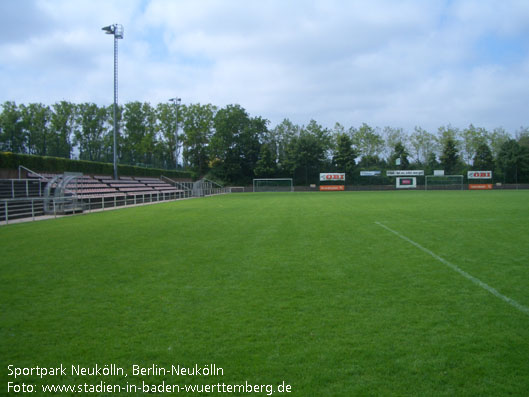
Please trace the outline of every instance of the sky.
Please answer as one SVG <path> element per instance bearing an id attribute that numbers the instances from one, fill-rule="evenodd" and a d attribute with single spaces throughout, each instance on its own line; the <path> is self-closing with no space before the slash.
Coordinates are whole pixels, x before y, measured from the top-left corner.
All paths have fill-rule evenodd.
<path id="1" fill-rule="evenodd" d="M 124 39 L 119 41 L 119 102 L 144 101 L 155 105 L 179 96 L 184 104 L 210 103 L 219 107 L 239 103 L 250 115 L 269 119 L 271 128 L 286 118 L 297 124 L 306 125 L 312 119 L 331 129 L 337 121 L 347 128 L 358 127 L 363 123 L 382 128 L 388 126 L 412 132 L 416 125 L 434 132 L 440 127 L 448 125 L 462 129 L 471 125 L 492 129 L 502 127 L 512 133 L 529 123 L 529 0 L 146 0 L 0 0 L 0 102 L 52 104 L 64 100 L 76 103 L 89 102 L 105 105 L 113 103 L 113 39 L 100 29 L 116 22 L 124 26 Z"/>

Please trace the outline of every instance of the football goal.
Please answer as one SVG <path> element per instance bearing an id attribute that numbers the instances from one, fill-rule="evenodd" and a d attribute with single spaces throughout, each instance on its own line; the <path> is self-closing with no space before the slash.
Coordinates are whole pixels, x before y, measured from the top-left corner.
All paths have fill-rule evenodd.
<path id="1" fill-rule="evenodd" d="M 425 190 L 463 190 L 463 175 L 448 175 L 442 176 L 430 175 L 426 175 L 425 178 Z"/>
<path id="2" fill-rule="evenodd" d="M 263 178 L 261 179 L 253 179 L 253 192 L 294 192 L 293 182 L 292 178 Z"/>

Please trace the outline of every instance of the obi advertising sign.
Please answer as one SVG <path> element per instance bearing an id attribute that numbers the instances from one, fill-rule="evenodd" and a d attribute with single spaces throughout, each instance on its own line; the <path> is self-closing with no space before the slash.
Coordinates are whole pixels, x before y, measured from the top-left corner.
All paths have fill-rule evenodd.
<path id="1" fill-rule="evenodd" d="M 467 179 L 492 179 L 492 171 L 468 171 L 467 175 Z"/>
<path id="2" fill-rule="evenodd" d="M 320 173 L 320 182 L 340 182 L 345 183 L 345 173 Z M 345 191 L 345 185 L 339 185 L 335 184 L 323 185 L 320 184 L 319 191 Z"/>
<path id="3" fill-rule="evenodd" d="M 320 173 L 320 182 L 321 182 L 328 181 L 326 182 L 335 181 L 345 181 L 345 173 Z"/>

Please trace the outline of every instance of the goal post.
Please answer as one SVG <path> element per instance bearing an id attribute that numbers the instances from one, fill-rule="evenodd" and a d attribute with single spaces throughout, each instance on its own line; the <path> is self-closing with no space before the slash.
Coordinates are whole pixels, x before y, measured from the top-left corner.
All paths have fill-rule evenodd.
<path id="1" fill-rule="evenodd" d="M 425 190 L 464 190 L 463 175 L 445 175 L 441 176 L 435 175 L 425 175 Z"/>
<path id="2" fill-rule="evenodd" d="M 261 178 L 259 179 L 253 179 L 253 192 L 294 192 L 293 182 L 293 178 Z"/>

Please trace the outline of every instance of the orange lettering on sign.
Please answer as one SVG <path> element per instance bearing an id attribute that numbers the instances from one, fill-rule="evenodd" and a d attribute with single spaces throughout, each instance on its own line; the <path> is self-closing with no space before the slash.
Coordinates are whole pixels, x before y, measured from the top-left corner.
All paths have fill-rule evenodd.
<path id="1" fill-rule="evenodd" d="M 469 184 L 469 190 L 489 190 L 493 189 L 493 185 L 491 184 Z"/>
<path id="2" fill-rule="evenodd" d="M 343 191 L 345 190 L 345 186 L 343 185 L 320 185 L 320 191 Z"/>

